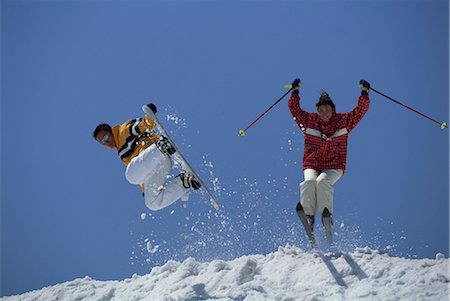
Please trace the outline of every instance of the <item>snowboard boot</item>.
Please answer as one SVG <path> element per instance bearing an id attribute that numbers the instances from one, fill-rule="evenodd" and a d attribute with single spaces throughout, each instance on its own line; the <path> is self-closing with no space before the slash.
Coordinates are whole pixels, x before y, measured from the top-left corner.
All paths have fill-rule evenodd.
<path id="1" fill-rule="evenodd" d="M 197 189 L 201 188 L 201 184 L 192 174 L 187 171 L 183 171 L 179 175 L 183 185 L 183 187 L 188 188 L 192 188 L 195 190 L 199 190 Z"/>
<path id="2" fill-rule="evenodd" d="M 163 136 L 162 135 L 156 143 L 157 146 L 160 151 L 165 154 L 169 155 L 173 155 L 176 151 L 176 150 L 166 137 Z"/>

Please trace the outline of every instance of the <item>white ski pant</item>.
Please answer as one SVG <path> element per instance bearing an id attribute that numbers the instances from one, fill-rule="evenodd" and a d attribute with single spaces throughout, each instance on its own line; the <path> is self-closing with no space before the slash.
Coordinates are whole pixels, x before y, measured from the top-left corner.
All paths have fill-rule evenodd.
<path id="1" fill-rule="evenodd" d="M 331 169 L 320 171 L 309 169 L 304 169 L 304 181 L 300 184 L 301 204 L 306 215 L 315 215 L 317 210 L 321 215 L 323 211 L 326 207 L 333 214 L 333 196 L 334 190 L 333 185 L 339 180 L 343 173 L 342 169 Z"/>
<path id="2" fill-rule="evenodd" d="M 184 187 L 180 178 L 176 177 L 171 180 L 167 180 L 172 167 L 172 162 L 171 158 L 160 151 L 155 144 L 153 144 L 137 156 L 131 160 L 126 169 L 125 176 L 128 181 L 132 184 L 144 185 L 144 193 L 145 203 L 148 208 L 155 211 L 167 207 L 189 192 L 189 189 Z"/>

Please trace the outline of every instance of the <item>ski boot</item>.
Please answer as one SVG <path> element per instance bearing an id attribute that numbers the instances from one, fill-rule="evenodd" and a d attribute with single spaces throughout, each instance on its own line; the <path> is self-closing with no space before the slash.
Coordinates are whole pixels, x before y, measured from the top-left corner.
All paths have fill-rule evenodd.
<path id="1" fill-rule="evenodd" d="M 201 184 L 192 174 L 187 171 L 183 171 L 179 175 L 183 185 L 183 187 L 188 188 L 192 188 L 195 190 L 197 190 L 201 188 Z"/>
<path id="2" fill-rule="evenodd" d="M 311 215 L 306 215 L 307 220 L 311 230 L 312 233 L 314 230 L 315 216 Z"/>
<path id="3" fill-rule="evenodd" d="M 161 152 L 167 155 L 173 155 L 176 151 L 176 150 L 166 137 L 163 136 L 162 135 L 156 143 L 156 145 Z"/>
<path id="4" fill-rule="evenodd" d="M 332 217 L 332 215 L 328 209 L 329 208 L 325 208 L 322 213 L 322 222 L 325 229 L 326 239 L 328 244 L 330 244 L 333 242 L 332 227 L 333 222 Z"/>
<path id="5" fill-rule="evenodd" d="M 314 250 L 315 249 L 317 248 L 317 244 L 314 235 L 313 231 L 314 223 L 314 216 L 312 215 L 306 215 L 302 206 L 300 202 L 297 204 L 296 211 L 304 228 L 311 246 Z"/>

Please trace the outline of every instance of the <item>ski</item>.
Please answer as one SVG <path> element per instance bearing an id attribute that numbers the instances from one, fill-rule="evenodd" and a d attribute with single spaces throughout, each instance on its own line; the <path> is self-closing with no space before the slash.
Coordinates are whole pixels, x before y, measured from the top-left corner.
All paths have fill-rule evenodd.
<path id="1" fill-rule="evenodd" d="M 159 121 L 157 117 L 150 108 L 145 104 L 142 108 L 145 113 L 156 123 L 156 127 L 160 134 L 168 139 L 170 143 L 175 149 L 176 151 L 174 155 L 178 157 L 183 163 L 184 168 L 195 176 L 195 177 L 200 183 L 203 190 L 207 193 L 210 198 L 210 201 L 213 207 L 217 210 L 219 209 L 218 203 L 216 201 L 214 197 L 208 188 L 199 176 L 194 170 L 175 144 Z"/>
<path id="2" fill-rule="evenodd" d="M 312 230 L 305 214 L 302 206 L 299 201 L 299 204 L 298 202 L 297 206 L 296 210 L 300 220 L 304 228 L 311 246 L 313 249 L 317 249 L 318 247 L 317 243 L 315 239 L 314 234 Z"/>

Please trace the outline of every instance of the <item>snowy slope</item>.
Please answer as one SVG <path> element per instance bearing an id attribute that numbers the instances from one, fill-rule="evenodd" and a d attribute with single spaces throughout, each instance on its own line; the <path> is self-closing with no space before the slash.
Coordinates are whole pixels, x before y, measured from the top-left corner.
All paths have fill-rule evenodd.
<path id="1" fill-rule="evenodd" d="M 286 246 L 271 254 L 246 256 L 229 261 L 216 260 L 202 263 L 191 258 L 181 262 L 170 261 L 160 267 L 153 268 L 150 274 L 142 276 L 135 275 L 131 278 L 121 281 L 97 281 L 90 278 L 78 279 L 21 295 L 1 298 L 2 301 L 35 301 L 70 300 L 121 301 L 134 300 L 163 301 L 182 300 L 188 301 L 207 300 L 235 301 L 240 300 L 316 300 L 428 300 L 432 301 L 449 300 L 449 261 L 439 254 L 433 259 L 412 260 L 394 257 L 368 249 L 356 249 L 353 253 L 328 255 L 307 253 L 295 247 Z"/>

